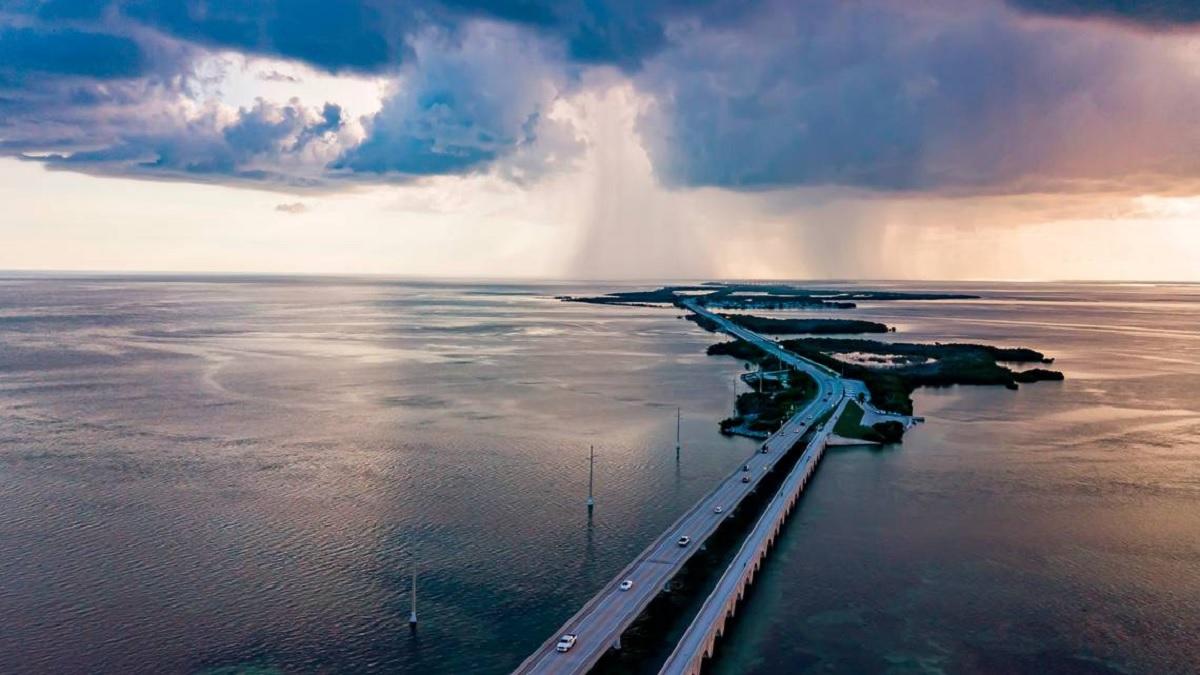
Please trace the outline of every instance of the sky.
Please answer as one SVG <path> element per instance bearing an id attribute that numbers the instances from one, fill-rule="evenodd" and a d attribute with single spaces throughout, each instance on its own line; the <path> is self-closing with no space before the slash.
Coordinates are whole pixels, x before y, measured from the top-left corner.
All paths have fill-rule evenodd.
<path id="1" fill-rule="evenodd" d="M 0 269 L 370 274 L 495 278 L 779 278 L 1200 280 L 1200 4 L 1189 0 L 825 0 L 745 2 L 732 0 L 259 0 L 0 0 Z"/>

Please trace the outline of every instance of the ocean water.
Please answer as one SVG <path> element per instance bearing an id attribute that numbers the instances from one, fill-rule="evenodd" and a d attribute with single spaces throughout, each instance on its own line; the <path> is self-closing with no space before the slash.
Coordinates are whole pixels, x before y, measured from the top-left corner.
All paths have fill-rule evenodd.
<path id="1" fill-rule="evenodd" d="M 703 355 L 712 337 L 671 310 L 562 303 L 554 295 L 616 290 L 623 285 L 416 282 L 365 278 L 7 276 L 0 288 L 0 672 L 339 672 L 506 673 L 668 524 L 754 448 L 750 441 L 719 436 L 716 423 L 731 407 L 738 362 Z M 720 650 L 714 672 L 1195 672 L 1200 644 L 1200 291 L 1195 285 L 990 285 L 979 302 L 874 303 L 836 315 L 897 324 L 895 339 L 964 339 L 1037 348 L 1055 356 L 1068 381 L 1004 389 L 954 388 L 919 392 L 917 410 L 928 418 L 897 448 L 832 452 Z M 588 445 L 596 446 L 596 511 L 590 519 L 585 508 Z M 408 628 L 413 566 L 418 570 L 418 631 Z M 674 455 L 676 407 L 683 410 L 683 460 Z"/>
<path id="2" fill-rule="evenodd" d="M 1058 285 L 965 287 L 987 296 L 979 302 L 866 304 L 854 314 L 898 326 L 894 340 L 971 341 L 1036 348 L 1054 357 L 1067 381 L 1022 386 L 1021 391 L 965 387 L 919 390 L 913 400 L 928 422 L 910 431 L 902 445 L 884 450 L 842 449 L 830 452 L 727 639 L 719 649 L 712 673 L 1200 673 L 1200 287 L 1193 285 Z"/>

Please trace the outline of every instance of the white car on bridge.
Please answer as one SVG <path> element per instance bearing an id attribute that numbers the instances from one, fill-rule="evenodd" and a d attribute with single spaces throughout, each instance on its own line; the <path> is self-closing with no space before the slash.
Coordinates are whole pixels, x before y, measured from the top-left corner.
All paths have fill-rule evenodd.
<path id="1" fill-rule="evenodd" d="M 556 646 L 556 651 L 561 652 L 567 652 L 577 643 L 577 635 L 573 634 L 563 634 L 561 637 Z"/>

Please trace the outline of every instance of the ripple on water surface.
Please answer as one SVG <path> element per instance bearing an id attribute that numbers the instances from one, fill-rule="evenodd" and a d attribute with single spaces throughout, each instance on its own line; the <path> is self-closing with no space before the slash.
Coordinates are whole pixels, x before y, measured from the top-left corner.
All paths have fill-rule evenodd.
<path id="1" fill-rule="evenodd" d="M 718 435 L 715 424 L 731 406 L 736 361 L 703 356 L 712 338 L 672 310 L 561 303 L 551 296 L 612 290 L 555 285 L 493 286 L 358 280 L 10 279 L 0 289 L 0 565 L 0 672 L 507 672 L 754 446 Z M 904 326 L 904 338 L 973 340 L 1037 348 L 1057 357 L 1069 380 L 1008 390 L 961 388 L 920 393 L 917 407 L 930 419 L 895 450 L 832 452 L 720 653 L 717 672 L 795 672 L 801 669 L 984 672 L 1186 672 L 1200 632 L 1196 433 L 1200 395 L 1197 293 L 1191 288 L 1001 287 L 979 288 L 985 303 L 870 303 L 845 315 Z M 597 446 L 595 515 L 585 512 L 588 444 Z M 421 629 L 409 634 L 410 572 L 418 566 Z M 684 462 L 674 463 L 675 406 L 683 408 Z"/>

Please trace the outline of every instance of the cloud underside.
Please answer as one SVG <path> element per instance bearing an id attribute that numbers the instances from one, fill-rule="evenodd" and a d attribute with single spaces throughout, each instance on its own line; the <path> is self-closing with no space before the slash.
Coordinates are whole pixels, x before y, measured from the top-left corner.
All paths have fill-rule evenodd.
<path id="1" fill-rule="evenodd" d="M 1151 27 L 1168 28 L 1200 23 L 1200 5 L 1192 0 L 1010 0 L 1012 5 L 1032 12 L 1071 17 L 1103 17 Z"/>
<path id="2" fill-rule="evenodd" d="M 667 184 L 749 190 L 821 185 L 884 192 L 1171 191 L 1200 177 L 1200 69 L 1186 42 L 1200 15 L 1192 1 L 975 0 L 922 3 L 821 0 L 799 3 L 585 1 L 500 3 L 466 0 L 405 3 L 278 0 L 250 5 L 233 0 L 8 2 L 0 19 L 0 151 L 61 169 L 104 175 L 249 185 L 292 191 L 337 189 L 352 184 L 488 171 L 521 183 L 570 169 L 589 143 L 556 109 L 598 81 L 588 71 L 604 68 L 633 85 L 646 102 L 637 127 L 658 179 Z M 380 77 L 392 83 L 379 111 L 364 115 L 335 100 L 311 107 L 294 100 L 263 100 L 235 109 L 205 93 L 200 63 L 230 52 L 297 63 L 342 77 Z M 293 74 L 269 70 L 258 75 L 262 82 L 297 84 Z"/>

